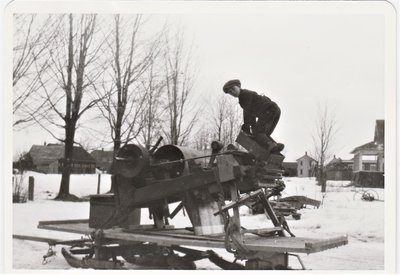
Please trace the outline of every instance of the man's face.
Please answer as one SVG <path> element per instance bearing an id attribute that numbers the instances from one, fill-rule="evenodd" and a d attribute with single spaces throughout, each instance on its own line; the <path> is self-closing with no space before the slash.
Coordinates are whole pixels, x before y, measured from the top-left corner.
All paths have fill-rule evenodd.
<path id="1" fill-rule="evenodd" d="M 232 86 L 228 91 L 228 95 L 229 94 L 234 97 L 239 97 L 240 92 L 240 88 L 237 86 L 236 85 Z"/>

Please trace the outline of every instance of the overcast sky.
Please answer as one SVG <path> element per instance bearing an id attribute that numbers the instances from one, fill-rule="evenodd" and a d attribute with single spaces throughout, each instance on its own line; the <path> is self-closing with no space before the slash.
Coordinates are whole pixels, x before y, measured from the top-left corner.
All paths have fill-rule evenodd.
<path id="1" fill-rule="evenodd" d="M 335 116 L 338 128 L 333 143 L 333 153 L 345 159 L 353 158 L 349 151 L 374 139 L 375 119 L 384 119 L 384 63 L 385 59 L 384 36 L 384 16 L 372 13 L 348 13 L 344 8 L 327 13 L 323 6 L 313 7 L 307 13 L 308 2 L 302 2 L 305 6 L 301 13 L 283 8 L 279 13 L 257 14 L 227 14 L 222 11 L 211 14 L 154 15 L 153 20 L 161 23 L 165 18 L 184 27 L 187 41 L 193 41 L 198 74 L 195 92 L 199 104 L 212 104 L 216 94 L 222 93 L 222 85 L 229 79 L 237 78 L 241 80 L 242 87 L 268 96 L 281 107 L 281 118 L 272 136 L 278 141 L 285 144 L 286 161 L 294 161 L 313 148 L 311 134 L 314 130 L 318 104 L 327 105 Z M 28 150 L 32 144 L 41 144 L 54 141 L 49 135 L 35 128 L 30 128 L 19 132 L 14 132 L 14 152 Z M 234 97 L 228 100 L 238 101 Z"/>

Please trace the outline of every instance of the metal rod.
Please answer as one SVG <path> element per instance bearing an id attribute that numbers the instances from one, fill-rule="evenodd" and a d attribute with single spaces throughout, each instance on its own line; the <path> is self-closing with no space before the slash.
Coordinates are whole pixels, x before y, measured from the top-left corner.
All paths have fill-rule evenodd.
<path id="1" fill-rule="evenodd" d="M 173 163 L 180 163 L 188 161 L 193 160 L 210 157 L 216 156 L 220 155 L 231 154 L 239 151 L 233 150 L 229 150 L 231 151 L 226 151 L 221 153 L 208 155 L 191 158 L 186 159 L 182 159 L 171 161 L 159 163 L 153 164 L 150 166 L 152 167 L 166 165 Z"/>
<path id="2" fill-rule="evenodd" d="M 71 244 L 83 243 L 91 240 L 82 238 L 84 239 L 68 240 L 62 240 L 44 237 L 33 236 L 25 235 L 21 235 L 13 234 L 13 238 L 15 239 L 26 240 L 30 241 L 43 242 L 47 243 L 51 245 L 62 244 L 66 245 Z"/>

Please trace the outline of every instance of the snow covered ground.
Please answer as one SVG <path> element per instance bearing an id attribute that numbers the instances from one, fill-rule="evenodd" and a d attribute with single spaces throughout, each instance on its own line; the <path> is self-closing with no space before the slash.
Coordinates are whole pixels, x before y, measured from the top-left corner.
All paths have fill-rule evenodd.
<path id="1" fill-rule="evenodd" d="M 301 195 L 314 199 L 322 200 L 322 206 L 318 209 L 310 208 L 299 210 L 302 215 L 300 220 L 295 220 L 290 217 L 286 218 L 294 235 L 301 237 L 320 238 L 347 235 L 349 240 L 348 245 L 308 255 L 300 254 L 301 258 L 308 269 L 319 270 L 384 270 L 384 189 L 373 189 L 379 196 L 379 201 L 368 202 L 361 200 L 360 188 L 348 187 L 349 182 L 328 181 L 327 195 L 323 198 L 314 178 L 284 178 L 286 186 L 282 196 Z M 28 182 L 28 176 L 35 176 L 35 200 L 20 204 L 13 204 L 13 234 L 47 237 L 59 239 L 75 239 L 81 237 L 75 234 L 37 229 L 38 221 L 49 220 L 74 219 L 87 219 L 89 215 L 89 202 L 61 202 L 52 200 L 58 192 L 61 175 L 47 175 L 29 172 L 25 175 L 24 182 Z M 49 263 L 43 266 L 42 259 L 49 246 L 45 243 L 13 239 L 13 268 L 18 270 L 59 269 L 71 269 L 61 255 L 61 246 L 56 246 L 57 256 Z M 78 196 L 86 196 L 97 192 L 97 175 L 71 175 L 70 192 Z M 249 215 L 247 207 L 241 207 L 242 225 L 247 228 L 258 228 L 271 226 L 271 222 L 263 214 L 257 215 Z M 189 219 L 180 212 L 171 222 L 177 227 L 190 226 Z M 101 177 L 101 193 L 106 192 L 110 187 L 110 176 L 104 173 Z M 196 262 L 198 269 L 220 269 L 208 261 L 204 260 Z M 217 253 L 226 258 L 233 260 L 232 256 L 227 251 L 215 249 Z M 142 210 L 142 223 L 153 223 L 149 220 L 147 210 Z M 301 268 L 296 259 L 292 258 L 289 265 L 294 268 Z M 128 264 L 127 267 L 139 268 Z"/>

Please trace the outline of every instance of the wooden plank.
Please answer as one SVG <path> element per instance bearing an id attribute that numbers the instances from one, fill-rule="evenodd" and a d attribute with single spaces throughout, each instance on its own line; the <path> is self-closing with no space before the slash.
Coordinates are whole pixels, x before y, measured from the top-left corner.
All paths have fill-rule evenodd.
<path id="1" fill-rule="evenodd" d="M 137 207 L 147 205 L 152 202 L 172 196 L 181 193 L 185 191 L 190 190 L 204 186 L 212 183 L 216 181 L 214 171 L 212 170 L 207 170 L 199 173 L 195 173 L 188 175 L 166 180 L 160 181 L 154 184 L 148 185 L 144 187 L 136 189 L 131 199 L 130 207 Z"/>
<path id="2" fill-rule="evenodd" d="M 341 245 L 343 245 L 348 244 L 348 240 L 347 238 L 339 237 L 335 237 L 337 238 L 332 238 L 328 240 L 321 240 L 317 243 L 310 242 L 306 242 L 305 245 L 306 249 L 312 250 L 315 252 L 322 251 L 331 248 L 337 247 L 337 243 L 341 243 Z"/>
<path id="3" fill-rule="evenodd" d="M 236 140 L 236 142 L 242 146 L 257 158 L 261 160 L 268 160 L 270 148 L 265 148 L 259 145 L 258 143 L 241 131 L 240 132 Z"/>
<path id="4" fill-rule="evenodd" d="M 87 222 L 79 222 L 82 220 L 75 220 L 65 221 L 59 220 L 61 221 L 40 221 L 38 227 L 38 228 L 43 229 L 47 229 L 57 231 L 73 233 L 82 234 L 88 234 L 92 233 L 95 229 L 89 228 L 88 219 Z"/>
<path id="5" fill-rule="evenodd" d="M 157 229 L 154 224 L 147 224 L 143 225 L 129 225 L 129 227 L 128 229 L 124 229 L 128 232 L 138 230 L 150 230 Z M 163 225 L 162 229 L 174 229 L 174 226 L 172 225 Z"/>
<path id="6" fill-rule="evenodd" d="M 318 239 L 295 237 L 273 237 L 263 238 L 257 237 L 251 238 L 246 238 L 245 244 L 249 248 L 256 251 L 268 251 L 283 252 L 287 252 L 308 253 L 306 254 L 314 253 L 326 250 L 331 248 L 338 247 L 344 245 L 348 243 L 347 236 L 338 237 L 326 239 Z"/>
<path id="7" fill-rule="evenodd" d="M 258 252 L 282 252 L 313 253 L 347 244 L 348 241 L 346 236 L 326 239 L 318 239 L 294 237 L 271 237 L 245 236 L 244 241 L 245 246 L 249 249 Z M 190 236 L 183 238 L 180 236 L 169 236 L 166 229 L 164 234 L 150 235 L 146 233 L 131 233 L 125 232 L 119 227 L 114 229 L 108 229 L 104 230 L 104 237 L 113 240 L 123 242 L 131 241 L 138 242 L 147 242 L 154 243 L 163 246 L 183 245 L 216 248 L 225 248 L 223 237 L 212 239 L 202 239 L 197 236 L 190 239 Z M 94 230 L 89 228 L 87 223 L 68 223 L 62 224 L 58 223 L 53 225 L 47 222 L 39 228 L 74 233 L 85 234 L 89 234 Z"/>
<path id="8" fill-rule="evenodd" d="M 194 235 L 193 232 L 187 231 L 187 233 L 185 234 L 174 233 L 174 231 L 149 231 L 138 230 L 134 231 L 128 231 L 131 233 L 138 234 L 142 234 L 156 236 L 166 236 L 170 237 L 187 239 L 198 240 L 220 241 L 221 241 L 224 235 L 222 234 L 206 236 L 204 235 Z"/>
<path id="9" fill-rule="evenodd" d="M 256 229 L 245 229 L 244 228 L 243 233 L 260 234 L 266 234 L 275 232 L 284 230 L 280 227 L 274 227 L 270 228 Z"/>
<path id="10" fill-rule="evenodd" d="M 43 242 L 48 243 L 52 243 L 57 242 L 62 240 L 49 238 L 44 237 L 32 236 L 23 235 L 13 234 L 13 239 L 26 240 L 30 241 Z"/>
<path id="11" fill-rule="evenodd" d="M 69 220 L 55 220 L 43 221 L 39 221 L 39 226 L 48 224 L 54 225 L 57 224 L 71 224 L 88 223 L 89 221 L 89 219 L 73 219 Z"/>
<path id="12" fill-rule="evenodd" d="M 244 235 L 240 234 L 241 223 L 240 225 L 239 203 L 236 203 L 232 206 L 233 210 L 233 217 L 231 217 L 231 220 L 238 230 L 237 231 L 233 231 L 232 235 L 235 236 L 238 242 L 243 243 L 243 236 Z M 238 191 L 237 187 L 235 183 L 230 183 L 229 185 L 230 193 L 232 201 L 234 201 L 238 202 L 240 199 L 239 194 L 238 196 Z"/>

